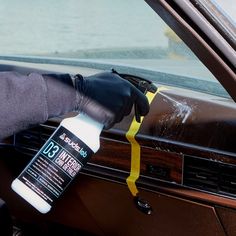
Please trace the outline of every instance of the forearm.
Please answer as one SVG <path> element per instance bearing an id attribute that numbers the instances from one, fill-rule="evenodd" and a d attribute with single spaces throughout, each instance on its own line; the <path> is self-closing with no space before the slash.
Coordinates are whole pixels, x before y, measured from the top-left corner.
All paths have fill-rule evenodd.
<path id="1" fill-rule="evenodd" d="M 27 76 L 12 72 L 0 72 L 0 139 L 8 136 L 21 130 L 28 128 L 33 125 L 45 122 L 50 117 L 61 115 L 74 110 L 85 113 L 93 119 L 104 125 L 104 128 L 110 128 L 116 123 L 121 121 L 123 117 L 129 114 L 134 103 L 138 109 L 141 115 L 146 115 L 149 110 L 149 106 L 148 101 L 144 94 L 129 82 L 121 78 L 117 73 L 111 72 L 105 72 L 86 77 L 78 76 L 74 78 L 74 86 L 70 75 L 42 75 L 34 73 Z"/>
<path id="2" fill-rule="evenodd" d="M 69 75 L 49 75 L 43 76 L 39 74 L 33 73 L 27 76 L 12 72 L 1 72 L 0 75 L 0 138 L 6 137 L 14 133 L 34 125 L 45 122 L 48 118 L 66 113 L 73 110 L 75 108 L 76 92 L 72 85 L 72 82 Z"/>

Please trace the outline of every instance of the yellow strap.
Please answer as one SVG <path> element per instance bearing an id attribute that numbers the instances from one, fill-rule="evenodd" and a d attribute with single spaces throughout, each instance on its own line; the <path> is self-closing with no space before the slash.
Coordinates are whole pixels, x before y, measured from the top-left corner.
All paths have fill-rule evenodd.
<path id="1" fill-rule="evenodd" d="M 137 196 L 138 190 L 135 183 L 138 178 L 139 178 L 140 172 L 140 155 L 141 151 L 139 143 L 135 140 L 135 136 L 140 128 L 141 125 L 143 120 L 143 117 L 141 117 L 141 121 L 140 123 L 136 121 L 135 116 L 132 121 L 129 129 L 126 134 L 126 139 L 130 142 L 131 146 L 131 165 L 130 174 L 128 178 L 126 180 L 128 187 L 133 196 Z M 156 93 L 147 92 L 146 96 L 148 100 L 148 101 L 150 105 L 152 101 L 158 92 L 168 89 L 165 87 L 159 87 L 156 92 Z"/>

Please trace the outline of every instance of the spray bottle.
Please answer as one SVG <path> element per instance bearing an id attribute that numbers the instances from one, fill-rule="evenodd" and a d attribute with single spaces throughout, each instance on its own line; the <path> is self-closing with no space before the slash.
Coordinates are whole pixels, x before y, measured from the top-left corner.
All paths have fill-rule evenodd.
<path id="1" fill-rule="evenodd" d="M 102 124 L 95 121 L 84 114 L 80 114 L 74 117 L 64 119 L 56 130 L 18 177 L 13 181 L 11 187 L 17 193 L 40 212 L 45 213 L 49 212 L 55 200 L 60 196 L 93 154 L 100 148 L 100 134 L 103 128 Z"/>

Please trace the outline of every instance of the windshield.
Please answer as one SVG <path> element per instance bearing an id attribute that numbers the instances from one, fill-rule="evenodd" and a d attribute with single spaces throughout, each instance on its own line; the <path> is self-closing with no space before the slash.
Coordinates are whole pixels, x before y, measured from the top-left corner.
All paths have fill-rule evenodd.
<path id="1" fill-rule="evenodd" d="M 223 14 L 227 16 L 227 17 L 234 25 L 235 27 L 236 25 L 236 4 L 231 4 L 234 2 L 231 0 L 211 0 L 215 6 L 216 6 L 220 9 Z"/>
<path id="2" fill-rule="evenodd" d="M 3 59 L 10 55 L 20 58 L 27 56 L 27 58 L 53 58 L 47 62 L 50 63 L 58 58 L 74 65 L 81 65 L 85 62 L 91 66 L 106 69 L 113 67 L 120 72 L 126 72 L 147 77 L 156 82 L 183 87 L 218 95 L 224 97 L 228 97 L 227 93 L 214 77 L 207 69 L 175 34 L 147 4 L 141 0 L 121 0 L 117 1 L 101 0 L 52 0 L 48 1 L 12 0 L 0 0 L 0 52 Z"/>

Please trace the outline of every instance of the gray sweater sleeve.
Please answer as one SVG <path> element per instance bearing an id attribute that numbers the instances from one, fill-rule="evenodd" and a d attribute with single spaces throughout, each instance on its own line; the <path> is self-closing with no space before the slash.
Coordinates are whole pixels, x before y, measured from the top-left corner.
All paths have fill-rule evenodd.
<path id="1" fill-rule="evenodd" d="M 76 105 L 76 91 L 73 86 L 72 80 L 68 74 L 62 75 L 42 75 L 35 73 L 30 74 L 26 76 L 13 72 L 0 72 L 0 139 L 7 137 L 19 131 L 30 127 L 30 126 L 45 122 L 48 118 L 64 114 L 75 109 Z"/>

